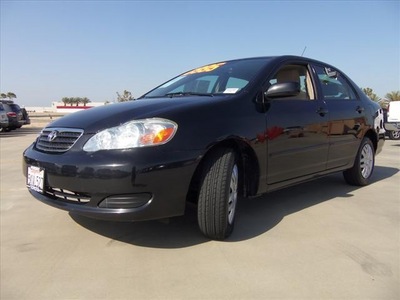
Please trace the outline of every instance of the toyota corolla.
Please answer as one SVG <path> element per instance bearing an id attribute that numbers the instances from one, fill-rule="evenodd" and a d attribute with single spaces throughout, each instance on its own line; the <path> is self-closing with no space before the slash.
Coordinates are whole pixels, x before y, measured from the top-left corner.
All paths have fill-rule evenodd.
<path id="1" fill-rule="evenodd" d="M 184 214 L 186 203 L 196 203 L 199 228 L 204 235 L 212 239 L 225 239 L 233 230 L 237 202 L 268 192 L 336 172 L 343 172 L 345 181 L 349 184 L 363 186 L 370 182 L 374 167 L 375 155 L 381 151 L 384 140 L 382 109 L 372 101 L 340 70 L 323 62 L 295 56 L 252 58 L 218 62 L 188 71 L 157 87 L 134 101 L 108 105 L 71 114 L 57 120 L 47 126 L 33 144 L 26 149 L 23 155 L 23 170 L 30 193 L 40 201 L 55 207 L 92 218 L 120 221 L 136 221 L 172 217 Z"/>

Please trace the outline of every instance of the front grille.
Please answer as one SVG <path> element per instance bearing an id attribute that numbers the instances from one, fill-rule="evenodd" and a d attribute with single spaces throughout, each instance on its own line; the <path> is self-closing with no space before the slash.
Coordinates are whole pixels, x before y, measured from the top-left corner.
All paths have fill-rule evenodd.
<path id="1" fill-rule="evenodd" d="M 74 202 L 78 204 L 84 204 L 90 202 L 91 199 L 89 195 L 80 193 L 73 192 L 68 190 L 57 188 L 47 187 L 45 193 L 53 197 L 55 197 L 59 200 Z"/>
<path id="2" fill-rule="evenodd" d="M 42 130 L 36 144 L 36 148 L 42 151 L 49 152 L 65 152 L 69 150 L 83 134 L 83 129 L 59 128 L 46 128 Z"/>

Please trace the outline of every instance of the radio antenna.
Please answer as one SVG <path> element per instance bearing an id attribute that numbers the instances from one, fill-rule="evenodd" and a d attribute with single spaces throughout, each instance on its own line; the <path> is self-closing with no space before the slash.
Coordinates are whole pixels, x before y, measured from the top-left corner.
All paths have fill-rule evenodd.
<path id="1" fill-rule="evenodd" d="M 303 51 L 301 55 L 302 56 L 303 56 L 307 48 L 307 46 L 305 46 Z"/>

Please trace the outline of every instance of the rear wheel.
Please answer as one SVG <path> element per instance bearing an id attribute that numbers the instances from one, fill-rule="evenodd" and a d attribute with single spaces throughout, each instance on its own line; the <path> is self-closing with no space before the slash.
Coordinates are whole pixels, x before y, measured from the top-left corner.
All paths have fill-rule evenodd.
<path id="1" fill-rule="evenodd" d="M 222 240 L 229 236 L 233 229 L 234 225 L 236 208 L 238 196 L 238 191 L 239 169 L 236 160 L 235 152 L 231 149 L 227 148 L 222 148 L 216 150 L 208 159 L 205 164 L 199 193 L 198 204 L 198 222 L 200 229 L 204 235 L 212 239 Z"/>
<path id="2" fill-rule="evenodd" d="M 396 140 L 400 139 L 400 131 L 390 131 L 389 134 L 390 139 L 395 140 Z"/>
<path id="3" fill-rule="evenodd" d="M 353 167 L 343 172 L 344 177 L 347 183 L 358 186 L 363 186 L 368 184 L 371 176 L 373 172 L 375 159 L 375 152 L 374 147 L 370 139 L 366 137 L 362 141 L 355 160 Z"/>

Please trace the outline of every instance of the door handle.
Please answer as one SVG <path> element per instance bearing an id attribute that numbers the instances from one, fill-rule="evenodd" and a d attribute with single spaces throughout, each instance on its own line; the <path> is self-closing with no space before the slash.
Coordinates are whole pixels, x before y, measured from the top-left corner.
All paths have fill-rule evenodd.
<path id="1" fill-rule="evenodd" d="M 322 107 L 318 108 L 316 112 L 322 117 L 326 115 L 328 112 L 329 111 L 325 108 Z"/>
<path id="2" fill-rule="evenodd" d="M 364 113 L 365 108 L 364 110 L 364 107 L 358 106 L 356 109 L 357 112 L 361 114 L 363 111 Z"/>

